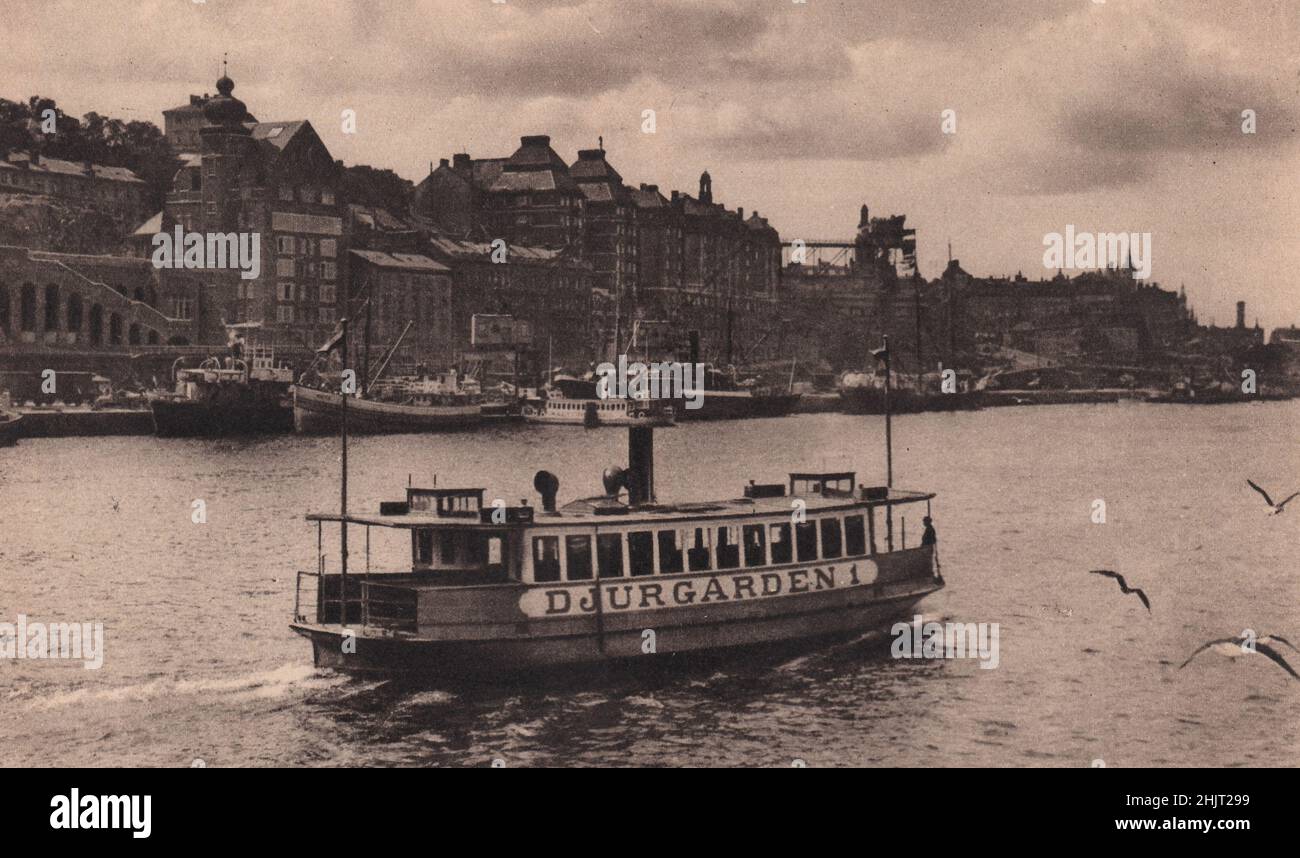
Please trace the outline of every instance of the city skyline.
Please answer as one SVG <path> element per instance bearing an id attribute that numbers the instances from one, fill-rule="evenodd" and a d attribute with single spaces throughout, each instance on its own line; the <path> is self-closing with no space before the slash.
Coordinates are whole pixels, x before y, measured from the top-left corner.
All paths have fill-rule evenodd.
<path id="1" fill-rule="evenodd" d="M 607 3 L 425 2 L 378 10 L 351 3 L 343 14 L 305 17 L 303 4 L 225 2 L 101 4 L 12 4 L 16 46 L 0 62 L 8 98 L 45 95 L 76 116 L 88 111 L 161 124 L 161 112 L 213 87 L 225 51 L 241 97 L 262 120 L 309 119 L 336 158 L 393 170 L 417 183 L 439 159 L 465 150 L 475 157 L 504 157 L 524 134 L 549 134 L 566 160 L 602 141 L 625 180 L 693 192 L 701 170 L 709 169 L 718 201 L 766 216 L 784 239 L 850 238 L 863 201 L 877 214 L 904 213 L 918 230 L 918 262 L 924 277 L 939 276 L 949 243 L 967 271 L 986 276 L 1052 276 L 1042 265 L 1044 235 L 1065 230 L 1151 232 L 1153 279 L 1174 290 L 1183 282 L 1201 320 L 1230 325 L 1237 299 L 1268 329 L 1300 321 L 1300 301 L 1288 279 L 1300 259 L 1291 237 L 1300 221 L 1300 203 L 1285 194 L 1281 178 L 1296 171 L 1296 60 L 1285 51 L 1300 25 L 1282 3 L 1182 4 L 1174 11 L 1150 2 L 1051 2 L 1027 4 L 934 3 L 902 15 L 892 4 L 716 3 L 616 9 Z M 97 45 L 78 45 L 76 35 L 91 31 L 114 34 Z M 1256 134 L 1242 134 L 1240 112 L 1249 109 L 1257 115 Z M 342 132 L 342 110 L 356 110 L 356 134 Z M 956 134 L 942 129 L 942 111 L 955 110 Z M 655 111 L 655 133 L 642 132 L 646 109 Z M 279 25 L 287 13 L 303 27 L 292 34 Z"/>

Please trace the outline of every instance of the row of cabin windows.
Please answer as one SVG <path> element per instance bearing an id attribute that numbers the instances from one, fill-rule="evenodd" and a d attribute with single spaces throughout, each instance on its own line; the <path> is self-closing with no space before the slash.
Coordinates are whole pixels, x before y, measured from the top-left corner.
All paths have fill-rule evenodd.
<path id="1" fill-rule="evenodd" d="M 724 570 L 834 559 L 868 554 L 867 526 L 863 514 L 813 520 L 793 525 L 786 523 L 735 525 L 717 527 L 601 534 L 596 536 L 594 554 L 590 535 L 540 536 L 533 538 L 533 580 L 538 583 L 592 580 L 594 568 L 600 578 L 655 575 L 655 548 L 657 543 L 659 574 Z M 562 570 L 560 542 L 563 538 L 565 551 Z"/>

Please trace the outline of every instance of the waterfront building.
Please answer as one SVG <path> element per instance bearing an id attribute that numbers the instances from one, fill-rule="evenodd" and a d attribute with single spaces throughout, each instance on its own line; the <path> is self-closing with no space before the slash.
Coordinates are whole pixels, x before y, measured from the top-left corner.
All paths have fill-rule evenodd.
<path id="1" fill-rule="evenodd" d="M 533 342 L 538 350 L 549 349 L 557 363 L 566 363 L 575 368 L 585 368 L 598 354 L 599 332 L 592 320 L 604 311 L 594 297 L 592 265 L 588 262 L 571 258 L 561 250 L 523 245 L 506 245 L 499 262 L 493 261 L 493 245 L 434 235 L 429 242 L 429 255 L 451 269 L 454 341 L 459 352 L 470 347 L 471 319 L 476 315 L 508 315 L 531 326 Z"/>
<path id="2" fill-rule="evenodd" d="M 100 213 L 110 218 L 119 234 L 125 233 L 139 223 L 145 216 L 146 183 L 127 168 L 49 158 L 36 153 L 13 151 L 0 160 L 0 195 L 8 194 L 35 197 L 49 197 L 80 208 Z"/>
<path id="3" fill-rule="evenodd" d="M 110 365 L 124 365 L 130 356 L 167 343 L 177 334 L 175 323 L 158 309 L 158 274 L 147 260 L 130 257 L 93 256 L 47 252 L 27 248 L 0 246 L 0 359 L 8 369 L 104 370 Z"/>
<path id="4" fill-rule="evenodd" d="M 354 343 L 370 342 L 369 356 L 363 353 L 360 358 L 362 369 L 372 373 L 390 348 L 397 346 L 390 365 L 390 374 L 409 375 L 421 367 L 431 371 L 443 369 L 455 361 L 451 268 L 424 255 L 374 250 L 353 249 L 349 251 L 350 261 L 349 298 L 354 314 L 353 323 Z"/>
<path id="5" fill-rule="evenodd" d="M 338 285 L 345 280 L 344 208 L 338 194 L 341 169 L 308 121 L 252 122 L 244 103 L 233 96 L 234 82 L 225 76 L 217 84 L 218 94 L 202 102 L 203 125 L 199 131 L 200 151 L 182 160 L 159 223 L 162 232 L 169 233 L 178 225 L 186 233 L 239 233 L 260 235 L 259 277 L 245 280 L 237 269 L 166 270 L 162 272 L 163 310 L 187 327 L 190 343 L 219 344 L 227 340 L 225 324 L 259 323 L 283 352 L 309 352 L 332 331 L 339 313 Z"/>

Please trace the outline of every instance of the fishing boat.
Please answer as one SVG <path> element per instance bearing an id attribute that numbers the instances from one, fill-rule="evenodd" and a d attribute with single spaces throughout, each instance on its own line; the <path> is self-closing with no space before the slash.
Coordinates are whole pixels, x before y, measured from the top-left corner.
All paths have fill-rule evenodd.
<path id="1" fill-rule="evenodd" d="M 394 402 L 349 395 L 347 406 L 352 431 L 361 434 L 391 434 L 463 430 L 476 427 L 486 422 L 507 420 L 515 416 L 505 409 L 494 409 L 479 402 L 467 402 L 460 404 L 430 404 Z M 293 430 L 303 434 L 335 434 L 341 428 L 344 394 L 295 384 L 292 391 Z"/>
<path id="2" fill-rule="evenodd" d="M 935 494 L 894 488 L 887 419 L 887 484 L 873 487 L 858 485 L 855 472 L 791 472 L 786 483 L 744 483 L 736 495 L 713 502 L 671 503 L 655 496 L 654 427 L 629 427 L 628 467 L 605 469 L 602 493 L 557 505 L 558 479 L 544 470 L 535 475 L 538 504 L 485 503 L 485 488 L 407 487 L 404 500 L 382 503 L 377 513 L 349 513 L 346 492 L 346 431 L 343 438 L 343 487 L 340 511 L 307 515 L 318 527 L 318 569 L 298 573 L 292 629 L 312 642 L 315 665 L 351 672 L 407 672 L 488 680 L 507 675 L 647 658 L 742 651 L 765 645 L 856 638 L 909 616 L 919 601 L 942 587 L 932 529 L 908 544 L 907 519 L 916 535 Z M 378 572 L 370 568 L 370 535 L 377 527 L 409 538 L 411 567 Z M 366 529 L 366 572 L 349 570 L 348 530 Z M 339 569 L 328 571 L 321 547 L 325 524 L 340 526 Z"/>

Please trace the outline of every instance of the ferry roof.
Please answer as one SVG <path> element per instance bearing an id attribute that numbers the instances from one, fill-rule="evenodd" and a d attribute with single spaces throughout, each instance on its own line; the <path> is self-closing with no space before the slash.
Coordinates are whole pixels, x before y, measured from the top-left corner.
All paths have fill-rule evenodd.
<path id="1" fill-rule="evenodd" d="M 648 504 L 632 508 L 605 495 L 572 501 L 556 512 L 535 511 L 534 521 L 503 524 L 482 523 L 478 520 L 443 516 L 424 511 L 393 515 L 350 514 L 345 517 L 337 513 L 314 513 L 306 515 L 307 521 L 326 522 L 346 522 L 359 525 L 408 529 L 432 527 L 498 531 L 502 529 L 587 526 L 623 526 L 634 523 L 665 524 L 789 514 L 793 509 L 791 501 L 796 499 L 804 501 L 807 513 L 814 513 L 928 501 L 935 497 L 934 493 L 895 489 L 890 489 L 888 497 L 868 500 L 857 494 L 840 493 L 804 495 L 786 495 L 764 498 L 742 498 L 714 501 Z M 599 512 L 595 510 L 617 508 L 619 512 Z"/>

